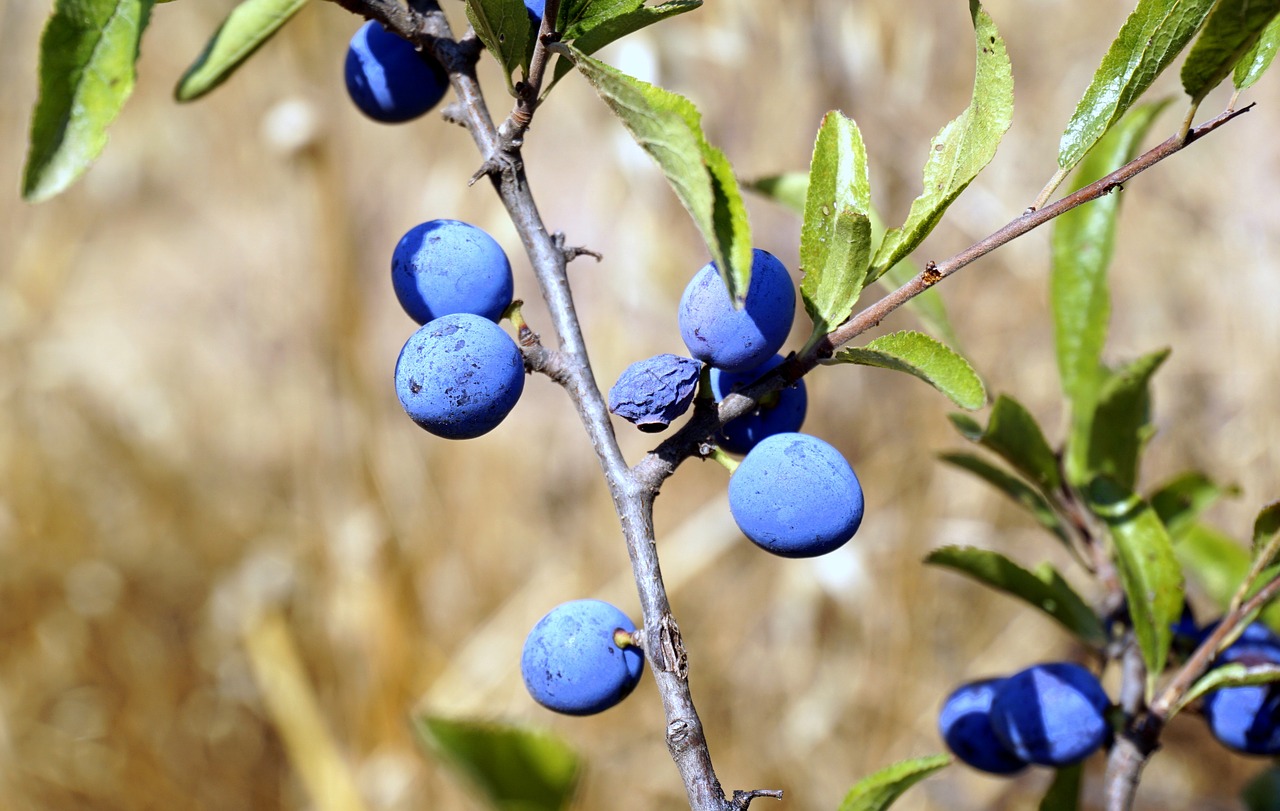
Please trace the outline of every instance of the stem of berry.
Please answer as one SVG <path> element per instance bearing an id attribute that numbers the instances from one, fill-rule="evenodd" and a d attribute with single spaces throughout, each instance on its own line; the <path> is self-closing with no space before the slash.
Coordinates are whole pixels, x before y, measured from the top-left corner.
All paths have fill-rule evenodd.
<path id="1" fill-rule="evenodd" d="M 553 351 L 536 344 L 526 358 L 534 369 L 554 368 L 553 378 L 568 392 L 595 450 L 623 530 L 642 609 L 646 658 L 659 690 L 666 717 L 666 742 L 684 783 L 691 811 L 733 811 L 746 808 L 755 796 L 779 797 L 781 792 L 758 790 L 734 793 L 733 799 L 727 798 L 714 772 L 702 726 L 689 689 L 687 655 L 665 591 L 654 538 L 653 505 L 658 487 L 644 485 L 626 463 L 616 439 L 604 399 L 594 379 L 567 276 L 568 255 L 556 237 L 548 232 L 540 216 L 519 157 L 519 145 L 501 135 L 488 111 L 476 77 L 474 60 L 466 58 L 464 43 L 474 39 L 473 32 L 457 41 L 436 0 L 414 0 L 408 10 L 389 0 L 333 0 L 349 10 L 380 22 L 408 39 L 423 45 L 446 67 L 459 102 L 451 117 L 468 128 L 485 161 L 479 174 L 487 175 L 520 235 L 548 307 L 559 348 Z M 557 0 L 548 0 L 547 11 L 555 12 Z"/>

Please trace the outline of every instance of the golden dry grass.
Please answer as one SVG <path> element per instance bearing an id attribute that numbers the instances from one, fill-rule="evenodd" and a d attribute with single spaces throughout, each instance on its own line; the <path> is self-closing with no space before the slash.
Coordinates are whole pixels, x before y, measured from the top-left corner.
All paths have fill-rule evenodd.
<path id="1" fill-rule="evenodd" d="M 440 767 L 419 755 L 405 719 L 413 705 L 529 721 L 555 728 L 590 757 L 579 809 L 680 808 L 684 795 L 661 741 L 661 711 L 649 680 L 621 707 L 594 719 L 556 719 L 527 700 L 515 669 L 522 634 L 545 610 L 564 599 L 603 593 L 634 613 L 624 548 L 594 461 L 564 397 L 545 379 L 531 379 L 519 409 L 491 436 L 457 445 L 430 438 L 403 418 L 388 381 L 410 327 L 386 283 L 389 249 L 404 230 L 425 218 L 454 217 L 484 225 L 513 253 L 519 296 L 537 299 L 527 262 L 487 187 L 464 185 L 478 161 L 465 133 L 434 118 L 394 129 L 362 120 L 344 99 L 339 60 L 356 22 L 334 5 L 314 2 L 240 74 L 202 103 L 176 107 L 169 89 L 232 2 L 160 5 L 144 46 L 139 85 L 98 165 L 68 195 L 34 208 L 16 199 L 45 3 L 4 0 L 0 19 L 0 395 L 0 796 L 6 809 L 480 808 Z M 958 682 L 1073 653 L 1067 639 L 1046 621 L 918 561 L 940 543 L 978 543 L 1034 561 L 1057 552 L 997 496 L 934 461 L 933 452 L 958 445 L 944 419 L 948 404 L 923 385 L 882 372 L 848 368 L 814 376 L 809 428 L 847 452 L 868 490 L 868 520 L 851 546 L 816 563 L 771 559 L 739 538 L 723 502 L 724 472 L 695 462 L 680 470 L 658 503 L 659 543 L 692 663 L 692 681 L 720 773 L 729 787 L 783 787 L 786 809 L 833 809 L 854 779 L 896 759 L 940 750 L 933 722 L 940 699 Z M 1275 375 L 1280 363 L 1275 75 L 1254 92 L 1260 109 L 1128 186 L 1116 264 L 1113 358 L 1171 345 L 1175 349 L 1156 385 L 1159 434 L 1148 459 L 1152 480 L 1193 465 L 1244 487 L 1245 498 L 1214 511 L 1223 527 L 1243 534 L 1257 506 L 1280 495 Z M 711 137 L 747 176 L 805 167 L 820 114 L 838 106 L 858 120 L 870 148 L 877 204 L 893 220 L 916 193 L 928 138 L 967 103 L 972 58 L 965 4 L 915 0 L 714 2 L 609 56 L 696 100 Z M 705 252 L 663 182 L 582 83 L 570 77 L 537 118 L 525 157 L 547 223 L 607 257 L 573 265 L 583 320 L 603 386 L 633 359 L 679 349 L 674 302 Z M 1019 110 L 1001 152 L 920 255 L 949 255 L 1019 212 L 1052 172 L 1058 133 L 1127 4 L 990 0 L 1013 57 Z M 1035 233 L 942 286 L 968 353 L 996 390 L 1015 393 L 1055 431 L 1060 417 L 1046 301 L 1047 233 Z M 1147 773 L 1140 809 L 1224 809 L 1255 764 L 1224 754 L 1192 718 L 1177 720 Z M 907 796 L 903 809 L 1026 808 L 1048 774 L 1001 781 L 953 768 Z M 752 200 L 757 241 L 795 267 L 798 225 L 790 215 Z M 266 131 L 290 108 L 312 116 L 316 134 L 296 149 Z M 621 427 L 632 459 L 653 441 Z M 536 329 L 547 321 L 536 302 L 527 311 Z M 506 108 L 490 73 L 491 104 Z"/>

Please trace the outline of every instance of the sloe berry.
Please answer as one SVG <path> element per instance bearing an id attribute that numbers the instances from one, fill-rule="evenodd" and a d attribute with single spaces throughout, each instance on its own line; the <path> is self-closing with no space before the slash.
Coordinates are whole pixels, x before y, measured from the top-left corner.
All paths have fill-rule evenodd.
<path id="1" fill-rule="evenodd" d="M 345 81 L 350 98 L 363 113 L 374 120 L 386 123 L 401 123 L 421 116 L 440 102 L 449 86 L 448 74 L 434 58 L 417 50 L 414 45 L 373 21 L 368 21 L 351 38 L 345 61 Z"/>
<path id="2" fill-rule="evenodd" d="M 633 691 L 642 674 L 643 658 L 638 648 L 631 646 L 619 647 L 614 633 L 619 630 L 628 634 L 635 631 L 634 623 L 619 609 L 605 602 L 587 599 L 567 602 L 555 607 L 535 625 L 525 641 L 521 661 L 523 679 L 530 694 L 538 703 L 553 711 L 573 715 L 585 715 L 597 713 L 616 705 Z"/>
<path id="3" fill-rule="evenodd" d="M 736 309 L 714 261 L 698 271 L 686 288 L 679 304 L 678 321 L 682 337 L 692 356 L 720 369 L 738 372 L 747 371 L 763 364 L 779 350 L 787 338 L 794 318 L 795 287 L 784 265 L 773 255 L 761 249 L 754 249 L 751 278 L 742 309 Z"/>
<path id="4" fill-rule="evenodd" d="M 796 432 L 802 427 L 807 409 L 807 394 L 805 384 L 802 378 L 794 384 L 768 395 L 759 402 L 755 410 L 726 423 L 717 435 L 717 444 L 724 450 L 731 453 L 745 454 L 761 440 L 774 434 Z M 743 385 L 752 383 L 784 361 L 783 355 L 776 355 L 763 365 L 743 372 L 729 372 L 712 367 L 709 377 L 712 393 L 717 402 Z"/>
<path id="5" fill-rule="evenodd" d="M 1058 662 L 1034 665 L 1007 678 L 996 692 L 991 705 L 991 721 L 994 732 L 1011 752 L 1023 760 L 1040 765 L 1061 767 L 1080 761 L 1101 747 L 1106 741 L 1110 731 L 1106 716 L 1111 703 L 1096 676 L 1085 668 L 1073 663 Z"/>
<path id="6" fill-rule="evenodd" d="M 451 313 L 472 313 L 494 321 L 499 320 L 513 299 L 513 281 L 511 265 L 501 246 L 485 231 L 471 224 L 451 219 L 438 219 L 419 224 L 411 229 L 400 239 L 393 252 L 391 267 L 393 286 L 398 299 L 407 314 L 420 324 Z"/>

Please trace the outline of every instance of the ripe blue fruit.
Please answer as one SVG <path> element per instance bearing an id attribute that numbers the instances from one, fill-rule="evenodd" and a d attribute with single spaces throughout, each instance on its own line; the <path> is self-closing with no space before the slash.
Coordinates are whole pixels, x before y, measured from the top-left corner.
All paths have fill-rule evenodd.
<path id="1" fill-rule="evenodd" d="M 545 0 L 524 0 L 524 3 L 529 13 L 539 21 L 545 13 Z"/>
<path id="2" fill-rule="evenodd" d="M 1100 748 L 1106 741 L 1110 731 L 1106 716 L 1110 701 L 1095 675 L 1074 663 L 1059 662 L 1035 665 L 1007 678 L 996 692 L 991 705 L 992 729 L 1008 749 L 1025 761 L 1041 765 L 1060 767 L 1078 762 Z"/>
<path id="3" fill-rule="evenodd" d="M 363 113 L 374 120 L 386 123 L 401 123 L 421 116 L 440 102 L 449 86 L 448 74 L 429 54 L 421 53 L 410 43 L 373 21 L 364 24 L 351 39 L 345 62 L 345 81 L 350 98 Z"/>
<path id="4" fill-rule="evenodd" d="M 494 321 L 498 321 L 513 299 L 513 278 L 510 263 L 501 246 L 483 230 L 471 224 L 451 219 L 437 219 L 414 226 L 400 240 L 394 249 L 391 266 L 393 286 L 398 299 L 407 314 L 420 324 L 451 313 L 472 313 Z"/>
<path id="5" fill-rule="evenodd" d="M 1228 747 L 1243 753 L 1259 755 L 1280 755 L 1280 691 L 1275 683 L 1221 688 L 1208 694 L 1204 701 L 1204 715 L 1214 737 Z M 1261 623 L 1251 623 L 1240 638 L 1220 654 L 1217 664 L 1237 663 L 1249 666 L 1264 664 L 1280 664 L 1280 647 L 1274 634 Z"/>
<path id="6" fill-rule="evenodd" d="M 960 760 L 977 769 L 994 774 L 1008 775 L 1024 769 L 1028 764 L 1002 743 L 993 730 L 990 717 L 991 704 L 998 689 L 1004 683 L 1004 679 L 988 679 L 960 685 L 945 701 L 939 716 L 939 729 L 947 746 Z"/>
<path id="7" fill-rule="evenodd" d="M 609 392 L 609 411 L 635 424 L 643 431 L 651 432 L 661 431 L 687 410 L 695 394 L 701 366 L 697 360 L 672 354 L 662 354 L 632 364 L 624 371 Z"/>
<path id="8" fill-rule="evenodd" d="M 442 316 L 419 328 L 403 347 L 396 365 L 395 378 L 397 393 L 406 413 L 422 428 L 443 438 L 462 439 L 477 437 L 495 428 L 514 407 L 524 388 L 524 371 L 522 357 L 513 340 L 494 322 L 474 314 L 459 313 Z"/>
<path id="9" fill-rule="evenodd" d="M 864 504 L 862 489 L 853 470 L 837 449 L 816 437 L 799 433 L 783 433 L 767 437 L 752 448 L 731 476 L 728 492 L 730 510 L 741 531 L 752 541 L 766 550 L 784 557 L 811 557 L 824 554 L 841 546 L 855 534 L 863 518 Z"/>
<path id="10" fill-rule="evenodd" d="M 744 372 L 762 365 L 780 349 L 787 337 L 794 319 L 795 287 L 785 267 L 775 256 L 763 250 L 754 249 L 751 277 L 743 309 L 736 309 L 714 262 L 707 264 L 694 277 L 686 288 L 679 305 L 678 318 L 681 335 L 692 356 L 725 371 Z"/>
<path id="11" fill-rule="evenodd" d="M 717 435 L 717 444 L 727 452 L 745 454 L 761 440 L 774 434 L 796 432 L 802 426 L 807 409 L 807 394 L 804 381 L 800 380 L 794 384 L 764 397 L 755 410 L 726 423 Z M 776 355 L 762 366 L 743 372 L 728 372 L 712 367 L 709 377 L 713 396 L 718 402 L 735 389 L 755 381 L 784 361 L 783 355 Z"/>
<path id="12" fill-rule="evenodd" d="M 639 649 L 631 646 L 619 647 L 615 638 L 616 630 L 631 634 L 636 628 L 626 614 L 608 603 L 590 599 L 567 602 L 554 608 L 533 627 L 524 644 L 521 662 L 522 675 L 530 695 L 540 704 L 554 711 L 572 715 L 594 714 L 614 706 L 633 691 L 642 674 L 643 658 Z"/>

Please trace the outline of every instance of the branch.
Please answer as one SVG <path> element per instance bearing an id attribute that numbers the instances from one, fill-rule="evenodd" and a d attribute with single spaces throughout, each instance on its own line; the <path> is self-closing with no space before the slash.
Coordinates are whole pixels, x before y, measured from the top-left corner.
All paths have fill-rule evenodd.
<path id="1" fill-rule="evenodd" d="M 380 22 L 397 33 L 427 48 L 446 67 L 458 99 L 449 117 L 467 127 L 485 160 L 485 171 L 522 239 L 550 313 L 559 350 L 547 350 L 526 326 L 519 335 L 527 366 L 544 370 L 567 391 L 591 441 L 619 516 L 642 609 L 646 658 L 658 688 L 666 717 L 666 742 L 681 775 L 692 811 L 741 811 L 756 796 L 780 796 L 780 792 L 758 790 L 734 793 L 734 799 L 727 798 L 714 772 L 702 726 L 689 690 L 687 654 L 663 584 L 654 535 L 652 507 L 658 488 L 645 486 L 629 469 L 618 444 L 604 400 L 592 372 L 565 269 L 572 252 L 564 249 L 563 238 L 548 232 L 537 209 L 519 154 L 519 144 L 503 140 L 490 115 L 476 79 L 474 58 L 467 58 L 467 44 L 473 37 L 456 40 L 437 0 L 412 0 L 412 10 L 403 9 L 390 0 L 332 0 L 347 9 Z M 546 17 L 552 19 L 559 0 L 548 0 Z M 546 51 L 541 37 L 537 48 Z M 548 33 L 545 19 L 541 34 Z"/>
<path id="2" fill-rule="evenodd" d="M 636 465 L 634 472 L 648 486 L 657 488 L 684 459 L 697 453 L 697 448 L 723 424 L 752 410 L 761 397 L 799 379 L 842 346 L 878 324 L 892 312 L 937 283 L 998 248 L 1076 207 L 1121 189 L 1124 183 L 1251 109 L 1253 104 L 1238 110 L 1229 110 L 1189 132 L 1185 138 L 1174 136 L 1105 177 L 1041 209 L 1027 211 L 989 236 L 942 262 L 929 262 L 918 275 L 838 327 L 801 356 L 793 357 L 751 385 L 724 398 L 716 411 L 696 415 Z"/>

